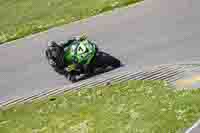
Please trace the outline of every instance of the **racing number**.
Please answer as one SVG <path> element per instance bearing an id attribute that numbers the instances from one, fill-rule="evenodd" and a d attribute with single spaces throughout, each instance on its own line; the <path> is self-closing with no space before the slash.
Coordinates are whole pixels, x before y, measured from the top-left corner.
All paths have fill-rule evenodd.
<path id="1" fill-rule="evenodd" d="M 78 48 L 77 54 L 78 53 L 79 54 L 83 54 L 86 50 L 85 46 L 81 44 L 80 44 Z"/>
<path id="2" fill-rule="evenodd" d="M 77 50 L 77 54 L 81 63 L 82 60 L 88 60 L 86 59 L 88 52 L 87 54 L 87 49 L 85 45 L 83 44 L 85 43 L 81 43 L 78 47 Z"/>

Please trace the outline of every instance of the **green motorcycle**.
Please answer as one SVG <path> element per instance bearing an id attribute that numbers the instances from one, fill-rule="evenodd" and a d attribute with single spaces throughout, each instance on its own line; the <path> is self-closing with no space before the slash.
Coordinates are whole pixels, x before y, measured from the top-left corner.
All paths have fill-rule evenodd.
<path id="1" fill-rule="evenodd" d="M 83 73 L 82 67 L 87 65 L 88 66 L 90 67 L 90 71 L 93 71 L 96 57 L 96 55 L 98 52 L 98 50 L 97 45 L 88 40 L 83 40 L 85 41 L 76 42 L 76 41 L 71 43 L 65 51 L 64 49 L 64 60 L 66 64 L 72 64 L 67 67 L 66 66 L 67 74 L 69 76 L 67 76 L 70 81 L 76 81 L 77 74 L 78 75 L 79 75 Z M 73 62 L 77 62 L 75 63 L 79 65 L 78 66 L 73 64 Z"/>
<path id="2" fill-rule="evenodd" d="M 65 77 L 67 77 L 67 79 L 73 82 L 75 82 L 77 81 L 77 77 L 81 75 L 81 74 L 88 75 L 95 74 L 98 68 L 105 69 L 110 66 L 113 68 L 116 68 L 120 66 L 121 64 L 121 62 L 115 58 L 103 52 L 99 51 L 99 49 L 95 43 L 89 40 L 85 39 L 86 40 L 78 41 L 74 41 L 64 48 L 64 63 L 67 64 L 67 67 L 65 67 L 65 71 L 66 71 Z M 84 71 L 84 67 L 87 67 L 87 71 Z"/>

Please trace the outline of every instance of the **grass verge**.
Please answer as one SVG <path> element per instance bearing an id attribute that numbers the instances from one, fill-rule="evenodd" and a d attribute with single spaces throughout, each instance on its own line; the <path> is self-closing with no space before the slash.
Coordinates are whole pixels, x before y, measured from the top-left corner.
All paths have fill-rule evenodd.
<path id="1" fill-rule="evenodd" d="M 125 6 L 142 0 L 8 0 L 0 0 L 0 19 L 1 17 L 0 26 L 0 44 L 23 37 L 27 35 L 43 31 L 49 28 L 63 24 L 68 23 L 82 19 L 87 17 L 96 15 L 105 11 L 111 10 L 112 8 Z"/>
<path id="2" fill-rule="evenodd" d="M 186 127 L 190 127 L 200 116 L 200 90 L 189 90 L 177 91 L 170 89 L 164 81 L 131 81 L 118 84 L 90 89 L 82 89 L 79 91 L 74 91 L 68 92 L 62 96 L 55 96 L 53 101 L 52 97 L 47 99 L 26 104 L 16 105 L 6 110 L 0 110 L 0 131 L 4 133 L 56 133 L 81 133 L 124 133 L 128 132 L 141 133 L 148 133 L 153 132 L 155 133 L 168 132 L 172 133 L 181 131 Z"/>

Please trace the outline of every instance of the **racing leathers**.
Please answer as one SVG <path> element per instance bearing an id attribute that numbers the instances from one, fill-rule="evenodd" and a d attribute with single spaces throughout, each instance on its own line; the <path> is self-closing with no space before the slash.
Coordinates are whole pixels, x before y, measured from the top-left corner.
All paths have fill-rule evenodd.
<path id="1" fill-rule="evenodd" d="M 93 69 L 88 68 L 92 65 L 90 64 L 79 64 L 77 60 L 78 60 L 77 58 L 73 56 L 66 60 L 65 55 L 66 52 L 70 53 L 69 49 L 71 48 L 71 44 L 73 44 L 73 46 L 77 47 L 80 42 L 80 41 L 84 41 L 76 38 L 73 38 L 64 43 L 58 44 L 54 42 L 51 42 L 51 43 L 48 50 L 47 51 L 48 55 L 50 55 L 50 60 L 49 60 L 51 65 L 57 73 L 64 74 L 64 75 L 68 74 L 65 68 L 72 70 L 80 68 L 79 69 L 84 73 L 91 73 L 91 71 L 89 71 Z"/>

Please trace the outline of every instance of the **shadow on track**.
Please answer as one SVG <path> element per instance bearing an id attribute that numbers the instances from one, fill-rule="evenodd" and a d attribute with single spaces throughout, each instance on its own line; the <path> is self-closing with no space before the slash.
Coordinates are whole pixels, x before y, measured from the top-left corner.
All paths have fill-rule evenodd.
<path id="1" fill-rule="evenodd" d="M 103 51 L 99 52 L 100 56 L 97 56 L 95 67 L 95 72 L 89 75 L 85 74 L 78 79 L 77 80 L 76 82 L 90 78 L 94 76 L 108 72 L 118 68 L 122 66 L 123 66 L 120 60 L 116 58 L 105 52 L 101 52 Z"/>

